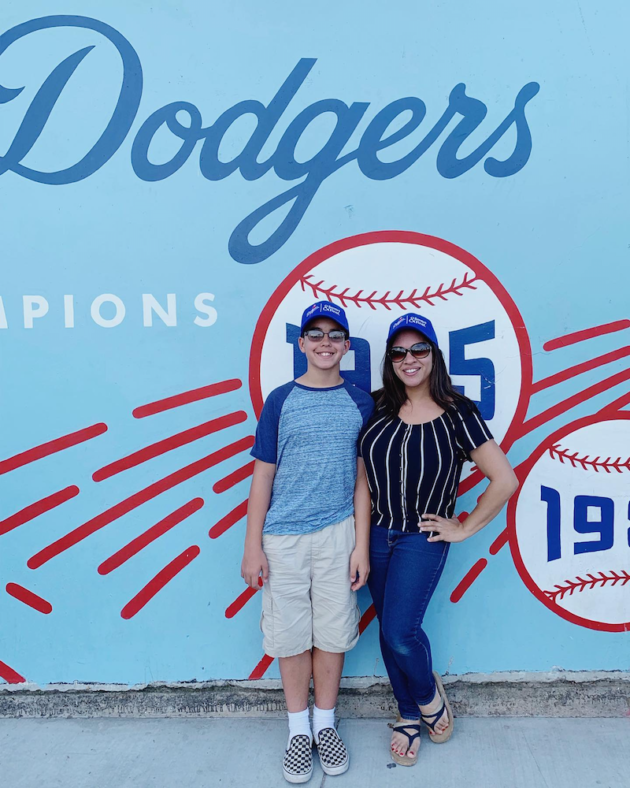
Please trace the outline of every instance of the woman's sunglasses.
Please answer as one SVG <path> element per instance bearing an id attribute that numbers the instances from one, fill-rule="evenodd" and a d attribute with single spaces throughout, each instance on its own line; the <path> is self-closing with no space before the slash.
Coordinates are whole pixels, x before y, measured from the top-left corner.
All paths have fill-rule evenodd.
<path id="1" fill-rule="evenodd" d="M 304 336 L 314 342 L 319 342 L 323 340 L 324 336 L 328 336 L 329 340 L 336 343 L 345 341 L 347 337 L 346 332 L 342 330 L 336 330 L 334 329 L 328 332 L 325 332 L 319 329 L 309 329 L 304 332 Z"/>
<path id="2" fill-rule="evenodd" d="M 431 351 L 431 346 L 425 342 L 414 343 L 409 349 L 403 347 L 397 346 L 392 347 L 388 352 L 390 359 L 395 363 L 401 363 L 406 357 L 408 352 L 416 359 L 422 359 L 427 357 Z"/>

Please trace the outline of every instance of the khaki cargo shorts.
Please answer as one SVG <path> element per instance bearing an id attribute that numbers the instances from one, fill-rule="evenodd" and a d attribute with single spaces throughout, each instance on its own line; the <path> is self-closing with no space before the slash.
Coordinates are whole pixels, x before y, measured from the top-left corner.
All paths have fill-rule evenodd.
<path id="1" fill-rule="evenodd" d="M 359 636 L 358 628 L 360 613 L 356 600 L 356 592 L 351 591 L 349 560 L 355 545 L 354 517 L 350 516 L 342 521 L 312 533 L 297 535 L 263 535 L 263 548 L 269 564 L 269 580 L 263 587 L 261 627 L 264 636 L 263 647 L 266 654 L 273 657 L 287 657 L 296 655 L 315 647 L 327 652 L 342 653 L 354 648 Z"/>

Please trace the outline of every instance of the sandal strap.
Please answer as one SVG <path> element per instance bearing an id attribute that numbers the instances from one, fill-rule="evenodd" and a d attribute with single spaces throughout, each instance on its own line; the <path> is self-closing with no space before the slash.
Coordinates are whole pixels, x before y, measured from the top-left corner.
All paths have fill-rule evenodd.
<path id="1" fill-rule="evenodd" d="M 443 702 L 440 708 L 437 712 L 429 714 L 421 714 L 421 718 L 424 723 L 434 731 L 436 725 L 446 709 L 446 704 Z"/>
<path id="2" fill-rule="evenodd" d="M 421 726 L 420 724 L 413 724 L 393 724 L 392 729 L 396 732 L 404 734 L 408 738 L 410 747 L 414 740 L 420 736 Z M 412 735 L 405 729 L 409 729 L 415 731 Z"/>

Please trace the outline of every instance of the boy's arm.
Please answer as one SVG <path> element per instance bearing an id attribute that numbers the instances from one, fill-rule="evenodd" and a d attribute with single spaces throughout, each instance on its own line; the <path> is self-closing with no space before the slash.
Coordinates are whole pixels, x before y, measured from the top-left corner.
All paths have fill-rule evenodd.
<path id="1" fill-rule="evenodd" d="M 357 477 L 355 485 L 354 500 L 355 533 L 356 543 L 350 561 L 350 578 L 352 591 L 357 590 L 366 584 L 369 573 L 369 543 L 371 512 L 370 495 L 363 460 L 359 457 L 357 461 Z"/>
<path id="2" fill-rule="evenodd" d="M 260 585 L 259 578 L 262 574 L 262 581 L 266 582 L 268 578 L 268 563 L 262 547 L 262 535 L 265 518 L 270 504 L 272 488 L 277 465 L 256 459 L 248 504 L 247 525 L 243 558 L 241 569 L 241 574 L 247 585 L 257 589 Z"/>

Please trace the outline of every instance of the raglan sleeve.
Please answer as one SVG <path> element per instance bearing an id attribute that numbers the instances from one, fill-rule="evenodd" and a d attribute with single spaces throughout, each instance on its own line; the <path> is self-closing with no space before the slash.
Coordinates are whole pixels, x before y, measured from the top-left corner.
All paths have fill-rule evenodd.
<path id="1" fill-rule="evenodd" d="M 357 388 L 353 393 L 353 398 L 362 418 L 362 426 L 357 441 L 357 456 L 362 457 L 361 448 L 362 440 L 369 422 L 373 414 L 375 406 L 372 396 Z"/>
<path id="2" fill-rule="evenodd" d="M 250 452 L 253 457 L 267 463 L 277 464 L 278 439 L 278 433 L 280 414 L 282 402 L 280 397 L 277 394 L 277 390 L 273 390 L 270 394 L 264 404 L 257 426 L 254 444 Z"/>
<path id="3" fill-rule="evenodd" d="M 359 404 L 359 409 L 361 413 L 363 423 L 362 426 L 362 431 L 365 429 L 374 411 L 375 406 L 374 401 L 370 395 L 366 395 L 368 396 L 363 397 L 361 402 Z"/>
<path id="4" fill-rule="evenodd" d="M 454 420 L 456 440 L 467 460 L 471 460 L 471 452 L 486 442 L 493 439 L 493 436 L 477 407 L 472 401 L 457 404 Z"/>

